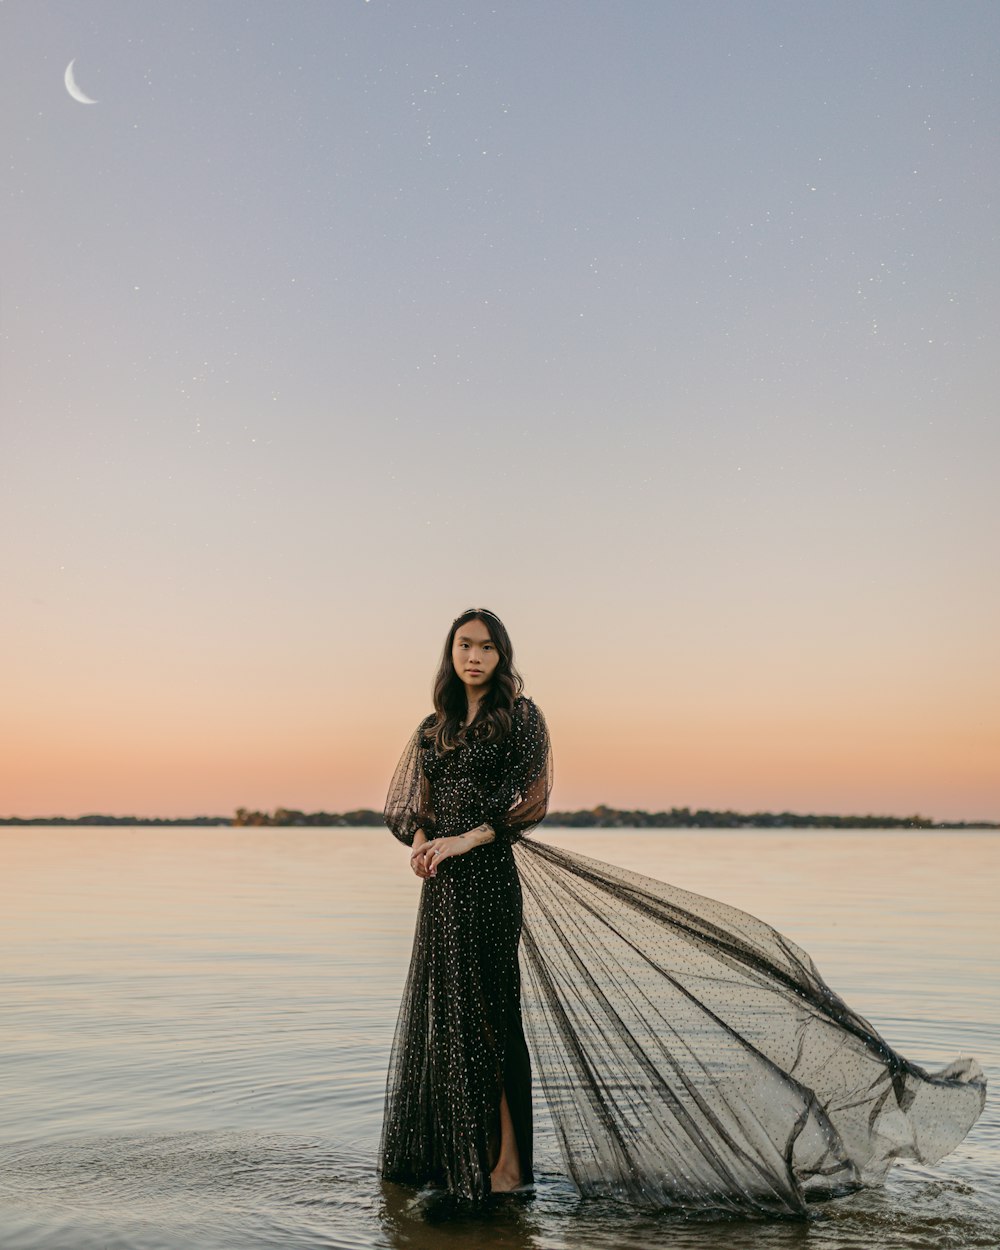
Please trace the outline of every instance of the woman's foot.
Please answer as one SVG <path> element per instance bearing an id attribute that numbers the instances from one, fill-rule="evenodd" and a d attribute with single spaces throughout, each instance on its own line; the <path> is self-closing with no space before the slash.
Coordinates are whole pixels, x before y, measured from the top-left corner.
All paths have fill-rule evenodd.
<path id="1" fill-rule="evenodd" d="M 493 1193 L 510 1192 L 520 1187 L 521 1183 L 521 1176 L 519 1171 L 499 1166 L 491 1173 L 491 1189 Z"/>

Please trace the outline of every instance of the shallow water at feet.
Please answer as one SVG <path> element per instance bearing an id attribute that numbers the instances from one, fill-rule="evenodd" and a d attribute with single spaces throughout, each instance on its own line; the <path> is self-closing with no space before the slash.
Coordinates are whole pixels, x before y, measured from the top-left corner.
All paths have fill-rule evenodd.
<path id="1" fill-rule="evenodd" d="M 386 1060 L 409 954 L 419 883 L 407 869 L 405 850 L 385 830 L 61 828 L 0 829 L 0 877 L 7 888 L 0 923 L 0 1097 L 0 1244 L 7 1250 L 302 1250 L 315 1247 L 597 1248 L 642 1247 L 850 1250 L 939 1250 L 1000 1245 L 1000 1119 L 995 1106 L 1000 1068 L 1000 965 L 995 900 L 1000 874 L 1000 834 L 984 831 L 537 831 L 541 838 L 732 903 L 770 922 L 809 950 L 827 981 L 911 1059 L 934 1069 L 966 1053 L 979 1058 L 991 1082 L 986 1110 L 965 1143 L 934 1168 L 896 1167 L 886 1187 L 818 1206 L 810 1221 L 698 1221 L 579 1199 L 564 1174 L 550 1126 L 536 1095 L 538 1184 L 473 1216 L 438 1197 L 380 1183 L 374 1173 Z"/>

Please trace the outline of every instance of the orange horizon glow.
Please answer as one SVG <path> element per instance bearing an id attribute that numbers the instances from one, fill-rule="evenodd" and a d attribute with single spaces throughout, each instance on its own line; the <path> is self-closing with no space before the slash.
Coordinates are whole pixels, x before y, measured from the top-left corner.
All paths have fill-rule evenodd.
<path id="1" fill-rule="evenodd" d="M 844 815 L 921 816 L 936 820 L 993 820 L 997 818 L 996 738 L 956 711 L 921 717 L 913 707 L 896 705 L 879 716 L 852 714 L 849 697 L 807 714 L 801 707 L 772 697 L 766 707 L 751 696 L 730 704 L 676 691 L 670 707 L 620 695 L 599 713 L 581 706 L 578 691 L 525 685 L 547 716 L 552 737 L 555 778 L 551 811 L 588 810 L 600 805 L 656 811 L 673 807 Z M 176 689 L 105 697 L 101 714 L 87 698 L 73 708 L 36 697 L 31 715 L 24 714 L 0 768 L 4 815 L 28 818 L 97 814 L 172 818 L 231 815 L 239 807 L 269 812 L 280 806 L 306 811 L 380 810 L 392 768 L 413 725 L 429 709 L 410 693 L 408 719 L 385 698 L 381 711 L 341 695 L 340 706 L 353 708 L 341 720 L 319 701 L 279 716 L 273 699 L 265 716 L 234 696 L 231 708 L 188 706 Z"/>

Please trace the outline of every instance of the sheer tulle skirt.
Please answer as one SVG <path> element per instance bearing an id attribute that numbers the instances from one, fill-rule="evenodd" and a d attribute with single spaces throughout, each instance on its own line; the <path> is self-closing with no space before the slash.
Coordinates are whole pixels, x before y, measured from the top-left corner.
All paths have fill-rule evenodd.
<path id="1" fill-rule="evenodd" d="M 934 1163 L 963 1140 L 985 1105 L 985 1078 L 975 1059 L 961 1058 L 939 1072 L 928 1072 L 891 1049 L 873 1027 L 825 984 L 808 953 L 765 923 L 734 907 L 532 838 L 515 845 L 523 893 L 523 1013 L 535 1071 L 550 1107 L 566 1167 L 582 1194 L 623 1198 L 642 1206 L 784 1214 L 803 1213 L 807 1202 L 878 1183 L 898 1158 Z"/>

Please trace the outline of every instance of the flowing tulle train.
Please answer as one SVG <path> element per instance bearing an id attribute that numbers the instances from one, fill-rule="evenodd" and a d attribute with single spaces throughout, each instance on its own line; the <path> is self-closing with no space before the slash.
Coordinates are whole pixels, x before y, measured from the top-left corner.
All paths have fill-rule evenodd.
<path id="1" fill-rule="evenodd" d="M 548 1101 L 566 1166 L 583 1195 L 623 1198 L 643 1206 L 753 1213 L 803 1214 L 808 1202 L 881 1182 L 896 1159 L 935 1163 L 963 1139 L 984 1108 L 986 1081 L 978 1062 L 966 1057 L 931 1073 L 891 1049 L 872 1026 L 827 986 L 807 953 L 770 926 L 737 908 L 533 838 L 514 846 L 524 897 L 521 949 L 523 1014 L 534 1067 Z"/>

